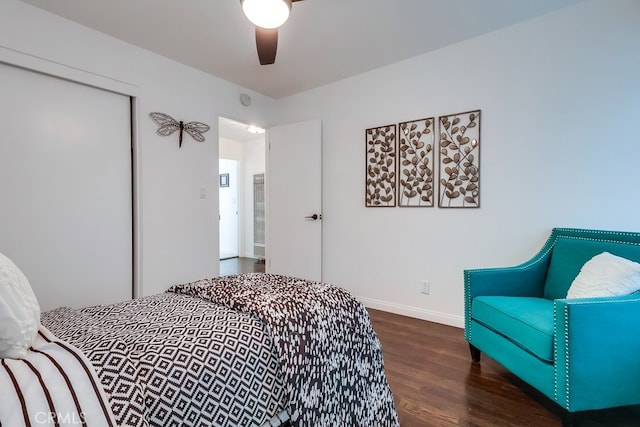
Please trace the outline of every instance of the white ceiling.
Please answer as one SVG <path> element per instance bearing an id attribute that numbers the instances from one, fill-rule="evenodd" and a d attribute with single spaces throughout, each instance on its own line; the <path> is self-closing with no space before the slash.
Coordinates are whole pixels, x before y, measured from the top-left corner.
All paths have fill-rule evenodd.
<path id="1" fill-rule="evenodd" d="M 536 17 L 584 0 L 307 0 L 294 3 L 290 18 L 279 31 L 279 44 L 275 65 L 260 66 L 257 57 L 253 27 L 243 15 L 239 0 L 22 0 L 82 24 L 268 96 L 280 98 L 327 84 Z"/>
<path id="2" fill-rule="evenodd" d="M 241 123 L 233 120 L 222 117 L 219 117 L 219 137 L 238 142 L 243 142 L 260 140 L 264 140 L 264 134 L 257 135 L 249 132 L 248 129 L 248 124 Z"/>

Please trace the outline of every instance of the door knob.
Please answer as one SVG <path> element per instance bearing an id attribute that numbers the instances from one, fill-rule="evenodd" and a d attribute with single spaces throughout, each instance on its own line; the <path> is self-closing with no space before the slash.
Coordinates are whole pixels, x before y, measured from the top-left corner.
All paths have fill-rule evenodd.
<path id="1" fill-rule="evenodd" d="M 313 220 L 313 221 L 317 220 L 322 219 L 322 215 L 319 215 L 314 213 L 314 214 L 309 216 L 305 216 L 305 219 L 309 220 Z"/>

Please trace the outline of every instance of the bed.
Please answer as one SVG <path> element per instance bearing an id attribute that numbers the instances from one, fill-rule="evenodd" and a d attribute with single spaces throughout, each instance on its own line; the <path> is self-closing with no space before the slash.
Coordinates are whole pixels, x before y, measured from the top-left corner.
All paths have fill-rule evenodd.
<path id="1" fill-rule="evenodd" d="M 262 272 L 209 279 L 173 286 L 167 292 L 116 304 L 76 309 L 65 307 L 42 313 L 37 332 L 25 356 L 1 359 L 0 373 L 0 425 L 41 425 L 44 418 L 51 425 L 90 425 L 165 426 L 398 426 L 398 421 L 392 394 L 385 376 L 380 343 L 372 328 L 366 309 L 346 291 L 336 286 Z M 52 377 L 52 386 L 45 382 Z"/>

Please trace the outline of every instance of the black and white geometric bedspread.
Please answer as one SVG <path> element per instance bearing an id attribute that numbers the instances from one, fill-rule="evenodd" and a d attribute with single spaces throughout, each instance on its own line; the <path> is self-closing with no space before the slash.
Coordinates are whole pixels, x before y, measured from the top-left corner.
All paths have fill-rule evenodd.
<path id="1" fill-rule="evenodd" d="M 275 275 L 256 273 L 202 280 L 188 284 L 174 286 L 168 291 L 195 296 L 257 317 L 264 323 L 272 338 L 278 355 L 289 401 L 290 419 L 293 426 L 310 427 L 357 426 L 368 427 L 399 426 L 392 394 L 385 377 L 380 342 L 372 328 L 368 314 L 363 305 L 343 289 L 323 283 Z"/>
<path id="2" fill-rule="evenodd" d="M 263 324 L 254 316 L 196 298 L 174 293 L 165 293 L 117 304 L 76 309 L 62 308 L 43 313 L 41 323 L 60 339 L 67 341 L 83 351 L 93 365 L 108 396 L 118 425 L 127 426 L 261 426 L 286 409 L 288 400 L 273 343 Z"/>

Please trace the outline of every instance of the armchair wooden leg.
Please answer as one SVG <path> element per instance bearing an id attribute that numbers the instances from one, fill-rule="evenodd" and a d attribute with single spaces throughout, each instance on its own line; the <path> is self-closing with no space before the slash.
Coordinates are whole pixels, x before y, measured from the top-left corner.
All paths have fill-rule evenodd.
<path id="1" fill-rule="evenodd" d="M 472 361 L 476 363 L 479 363 L 481 359 L 481 351 L 477 348 L 471 344 L 469 344 L 470 351 L 471 355 Z"/>
<path id="2" fill-rule="evenodd" d="M 565 427 L 575 427 L 579 426 L 578 418 L 577 414 L 572 412 L 564 411 L 561 418 L 562 420 L 562 426 Z"/>

